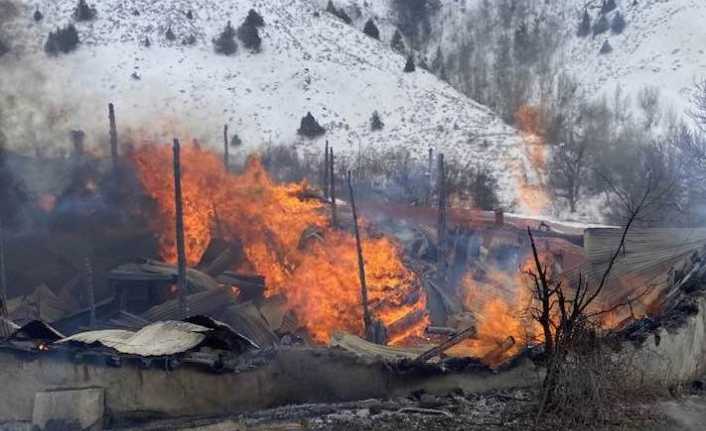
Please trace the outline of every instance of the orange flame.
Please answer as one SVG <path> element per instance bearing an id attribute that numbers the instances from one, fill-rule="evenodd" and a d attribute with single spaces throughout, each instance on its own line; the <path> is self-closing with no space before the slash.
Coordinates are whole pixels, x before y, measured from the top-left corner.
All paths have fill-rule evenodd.
<path id="1" fill-rule="evenodd" d="M 221 158 L 208 150 L 192 145 L 185 145 L 181 151 L 185 241 L 188 264 L 192 265 L 198 262 L 214 236 L 242 240 L 249 265 L 242 265 L 239 270 L 253 269 L 267 279 L 267 297 L 283 293 L 288 305 L 316 342 L 327 342 L 335 330 L 343 330 L 362 335 L 362 312 L 355 242 L 351 234 L 330 227 L 325 206 L 319 201 L 300 198 L 308 184 L 275 184 L 257 158 L 250 158 L 243 173 L 237 175 L 226 172 Z M 403 265 L 397 246 L 385 238 L 369 238 L 364 235 L 363 250 L 365 257 L 369 300 L 373 315 L 388 327 L 398 328 L 394 323 L 411 314 L 425 309 L 426 299 L 417 277 Z M 145 190 L 157 201 L 159 214 L 154 227 L 159 232 L 162 257 L 169 262 L 176 262 L 175 221 L 171 149 L 167 146 L 144 145 L 131 155 Z M 423 313 L 423 318 L 390 334 L 390 342 L 397 345 L 409 337 L 422 335 L 428 317 Z M 321 234 L 303 239 L 312 229 Z"/>
<path id="2" fill-rule="evenodd" d="M 546 174 L 547 150 L 544 137 L 545 133 L 541 113 L 538 108 L 527 105 L 523 105 L 515 114 L 515 120 L 522 135 L 525 152 L 530 163 L 530 167 L 537 179 L 529 180 L 526 170 L 518 166 L 514 169 L 518 190 L 518 198 L 521 208 L 533 215 L 539 215 L 550 205 L 551 200 L 543 184 L 542 177 Z"/>

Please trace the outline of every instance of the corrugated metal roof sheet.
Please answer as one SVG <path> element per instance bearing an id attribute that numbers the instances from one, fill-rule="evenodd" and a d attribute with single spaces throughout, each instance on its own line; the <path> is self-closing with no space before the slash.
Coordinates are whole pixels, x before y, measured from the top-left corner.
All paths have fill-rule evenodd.
<path id="1" fill-rule="evenodd" d="M 121 353 L 143 356 L 166 356 L 185 352 L 198 346 L 205 339 L 207 334 L 211 329 L 186 322 L 166 321 L 164 322 L 157 322 L 147 326 L 136 332 L 121 330 L 110 330 L 92 331 L 81 333 L 62 339 L 58 343 L 76 342 L 89 345 L 96 343 L 112 348 Z"/>

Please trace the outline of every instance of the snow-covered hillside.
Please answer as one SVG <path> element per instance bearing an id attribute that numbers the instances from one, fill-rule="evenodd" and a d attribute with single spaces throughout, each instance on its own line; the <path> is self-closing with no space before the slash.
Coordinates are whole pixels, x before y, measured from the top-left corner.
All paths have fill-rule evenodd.
<path id="1" fill-rule="evenodd" d="M 618 10 L 624 16 L 627 26 L 622 34 L 615 34 L 609 31 L 594 37 L 577 38 L 578 22 L 586 7 L 594 23 L 598 18 L 603 0 L 549 0 L 535 3 L 540 20 L 550 17 L 563 26 L 557 29 L 563 42 L 558 52 L 556 62 L 562 71 L 568 72 L 580 82 L 586 94 L 611 96 L 618 85 L 634 100 L 639 90 L 647 86 L 658 87 L 665 103 L 679 115 L 691 108 L 691 93 L 695 83 L 706 78 L 706 1 L 700 0 L 615 0 L 618 8 L 607 15 L 611 19 Z M 476 9 L 483 0 L 440 0 L 441 8 L 433 14 L 431 21 L 433 30 L 425 42 L 425 55 L 431 59 L 439 45 L 446 52 L 452 51 L 451 46 L 469 42 L 468 31 L 470 25 L 478 25 L 477 21 L 469 24 L 469 14 Z M 370 17 L 376 18 L 389 42 L 397 20 L 393 6 L 394 0 L 339 0 L 335 3 L 345 6 L 358 26 Z M 599 55 L 599 51 L 607 39 L 614 51 L 607 55 Z"/>
<path id="2" fill-rule="evenodd" d="M 1 67 L 15 70 L 0 79 L 3 88 L 38 95 L 56 111 L 55 127 L 86 129 L 95 143 L 105 138 L 106 105 L 110 100 L 117 105 L 119 126 L 164 134 L 187 134 L 220 147 L 222 125 L 227 122 L 248 146 L 300 143 L 304 149 L 320 152 L 326 139 L 340 151 L 354 152 L 369 146 L 404 146 L 422 158 L 429 147 L 445 152 L 448 156 L 475 164 L 491 164 L 497 174 L 504 202 L 515 200 L 518 175 L 532 178 L 520 136 L 489 110 L 465 97 L 427 72 L 403 73 L 405 59 L 392 51 L 387 43 L 379 42 L 324 12 L 315 1 L 289 0 L 220 1 L 150 0 L 94 1 L 99 16 L 93 21 L 76 23 L 82 43 L 76 52 L 49 58 L 42 49 L 48 31 L 71 22 L 75 0 L 40 0 L 24 2 L 12 30 L 24 38 L 14 42 L 20 53 L 4 58 Z M 262 52 L 254 55 L 240 46 L 236 56 L 215 55 L 212 42 L 230 19 L 237 28 L 252 7 L 264 17 Z M 296 136 L 300 120 L 309 110 L 327 130 L 325 137 L 312 141 Z M 376 109 L 385 124 L 384 131 L 371 132 L 368 120 Z M 32 89 L 20 89 L 30 68 L 45 78 L 31 83 Z M 183 46 L 181 40 L 194 34 L 197 40 L 196 46 Z M 45 18 L 36 24 L 31 17 L 37 6 Z M 169 43 L 164 34 L 170 26 L 178 40 Z M 148 48 L 141 43 L 147 36 L 152 44 Z M 193 8 L 193 20 L 186 13 Z"/>

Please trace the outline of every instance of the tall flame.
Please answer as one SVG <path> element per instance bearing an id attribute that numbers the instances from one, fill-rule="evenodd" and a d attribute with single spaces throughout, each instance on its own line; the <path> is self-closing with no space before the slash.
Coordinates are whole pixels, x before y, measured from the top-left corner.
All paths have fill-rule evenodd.
<path id="1" fill-rule="evenodd" d="M 354 237 L 347 232 L 331 228 L 324 207 L 320 201 L 300 198 L 307 187 L 307 183 L 275 184 L 257 158 L 250 158 L 243 173 L 233 174 L 226 171 L 221 158 L 214 153 L 194 145 L 182 146 L 182 181 L 187 262 L 192 265 L 198 262 L 214 236 L 242 240 L 249 265 L 236 268 L 242 271 L 250 269 L 267 278 L 267 297 L 282 294 L 302 325 L 317 342 L 327 342 L 335 330 L 342 330 L 362 334 L 362 309 Z M 409 337 L 421 335 L 426 324 L 426 298 L 417 277 L 403 265 L 397 245 L 385 238 L 371 238 L 364 235 L 363 244 L 370 304 L 373 315 L 391 329 L 390 342 L 397 345 Z M 171 151 L 167 146 L 144 145 L 131 154 L 139 178 L 148 194 L 156 200 L 159 216 L 153 228 L 159 233 L 162 257 L 169 262 L 176 262 L 175 221 Z M 394 324 L 416 312 L 422 317 L 408 325 Z M 313 230 L 322 233 L 303 241 L 304 234 Z"/>
<path id="2" fill-rule="evenodd" d="M 518 200 L 521 208 L 533 215 L 540 215 L 550 205 L 551 200 L 544 186 L 543 176 L 546 172 L 547 149 L 545 143 L 545 132 L 542 122 L 540 112 L 537 108 L 524 104 L 515 114 L 515 120 L 521 132 L 525 152 L 530 165 L 524 169 L 519 166 L 515 167 L 514 173 L 518 189 Z"/>

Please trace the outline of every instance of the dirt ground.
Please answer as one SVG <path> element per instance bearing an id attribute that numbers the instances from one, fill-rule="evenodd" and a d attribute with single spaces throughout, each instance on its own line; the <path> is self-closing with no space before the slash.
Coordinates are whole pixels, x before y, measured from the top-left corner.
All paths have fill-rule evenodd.
<path id="1" fill-rule="evenodd" d="M 630 407 L 631 414 L 613 424 L 594 426 L 571 426 L 550 421 L 537 427 L 533 413 L 534 399 L 531 393 L 523 390 L 516 390 L 489 394 L 470 394 L 456 393 L 440 396 L 421 393 L 409 398 L 390 400 L 369 400 L 358 402 L 334 404 L 314 404 L 282 407 L 230 418 L 209 418 L 182 421 L 172 420 L 132 426 L 115 424 L 115 429 L 142 431 L 182 430 L 197 431 L 288 431 L 301 430 L 324 431 L 344 430 L 359 431 L 396 431 L 419 430 L 439 431 L 552 430 L 558 429 L 624 431 L 702 431 L 706 429 L 706 393 L 687 395 Z"/>

